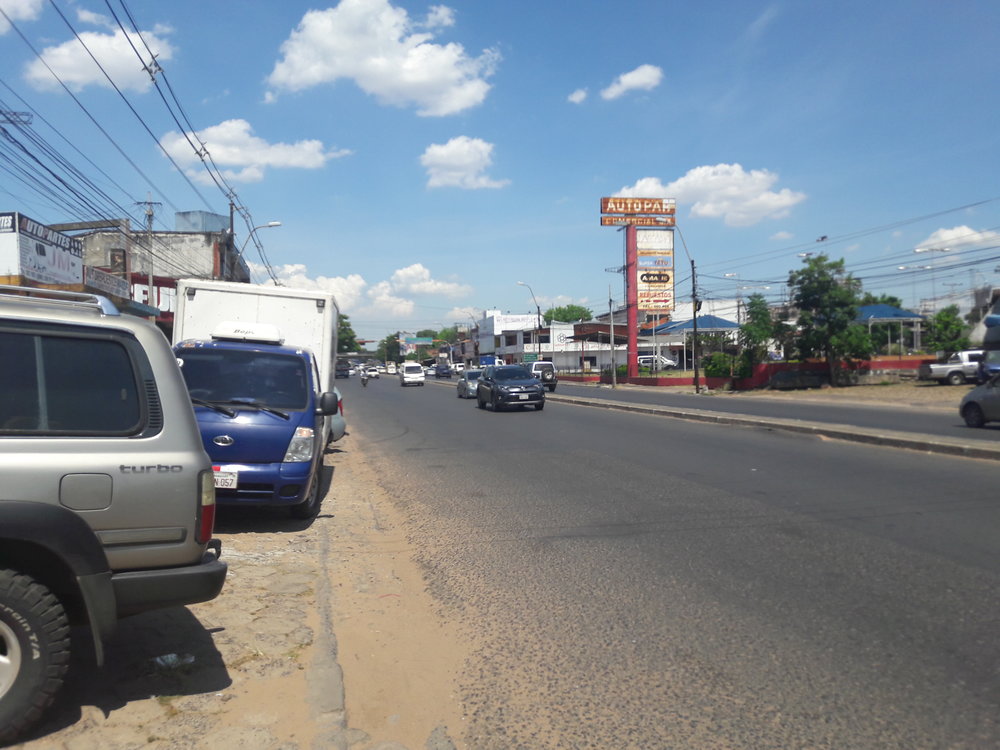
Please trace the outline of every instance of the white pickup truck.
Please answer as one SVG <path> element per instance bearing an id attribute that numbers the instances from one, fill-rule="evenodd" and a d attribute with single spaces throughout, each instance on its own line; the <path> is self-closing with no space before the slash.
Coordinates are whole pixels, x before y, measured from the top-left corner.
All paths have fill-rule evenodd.
<path id="1" fill-rule="evenodd" d="M 960 385 L 970 382 L 978 382 L 981 364 L 984 354 L 982 350 L 967 350 L 952 354 L 945 362 L 920 365 L 918 372 L 918 380 L 935 380 L 941 384 Z"/>

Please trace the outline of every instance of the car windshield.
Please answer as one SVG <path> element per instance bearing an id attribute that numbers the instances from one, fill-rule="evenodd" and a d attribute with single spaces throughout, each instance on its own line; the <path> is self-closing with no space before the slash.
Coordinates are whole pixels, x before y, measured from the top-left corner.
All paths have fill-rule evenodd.
<path id="1" fill-rule="evenodd" d="M 305 409 L 309 388 L 305 361 L 297 356 L 266 352 L 204 348 L 178 351 L 177 356 L 182 363 L 181 369 L 191 397 L 202 401 L 223 403 L 244 402 L 285 410 Z"/>
<path id="2" fill-rule="evenodd" d="M 470 370 L 465 372 L 466 379 L 470 381 L 479 379 L 482 373 L 482 370 Z"/>
<path id="3" fill-rule="evenodd" d="M 504 380 L 529 379 L 533 377 L 524 367 L 505 367 L 503 368 L 497 368 L 495 371 L 494 376 L 496 380 Z"/>

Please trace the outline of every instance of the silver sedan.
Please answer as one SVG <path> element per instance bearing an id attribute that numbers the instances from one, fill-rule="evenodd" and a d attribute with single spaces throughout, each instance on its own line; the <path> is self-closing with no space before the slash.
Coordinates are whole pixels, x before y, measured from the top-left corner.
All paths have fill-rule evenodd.
<path id="1" fill-rule="evenodd" d="M 476 398 L 477 382 L 482 372 L 479 368 L 470 370 L 464 370 L 458 380 L 457 385 L 457 398 Z"/>

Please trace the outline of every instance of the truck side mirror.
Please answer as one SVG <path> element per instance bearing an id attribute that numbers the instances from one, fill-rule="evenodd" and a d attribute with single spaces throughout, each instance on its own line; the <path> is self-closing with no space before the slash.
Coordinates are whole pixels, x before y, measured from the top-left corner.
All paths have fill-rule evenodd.
<path id="1" fill-rule="evenodd" d="M 329 415 L 337 413 L 339 405 L 339 396 L 334 392 L 325 392 L 321 394 L 317 413 L 323 415 Z"/>

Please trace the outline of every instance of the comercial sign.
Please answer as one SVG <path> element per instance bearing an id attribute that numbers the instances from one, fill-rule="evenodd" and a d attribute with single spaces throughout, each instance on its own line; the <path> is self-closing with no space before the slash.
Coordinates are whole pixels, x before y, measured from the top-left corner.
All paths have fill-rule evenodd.
<path id="1" fill-rule="evenodd" d="M 674 199 L 652 198 L 603 197 L 601 201 L 601 214 L 610 214 L 653 215 L 670 216 L 675 215 L 676 207 Z"/>
<path id="2" fill-rule="evenodd" d="M 639 310 L 658 311 L 670 311 L 674 309 L 674 256 L 673 231 L 664 229 L 637 229 L 636 234 L 636 254 L 635 283 L 638 296 L 637 302 Z"/>
<path id="3" fill-rule="evenodd" d="M 22 276 L 38 283 L 55 284 L 83 284 L 83 246 L 79 240 L 51 229 L 16 212 L 0 213 L 0 276 Z"/>
<path id="4" fill-rule="evenodd" d="M 675 226 L 675 216 L 638 216 L 634 215 L 614 216 L 609 216 L 605 215 L 600 217 L 601 226 L 639 226 L 650 227 L 654 226 L 663 227 L 671 227 Z"/>

